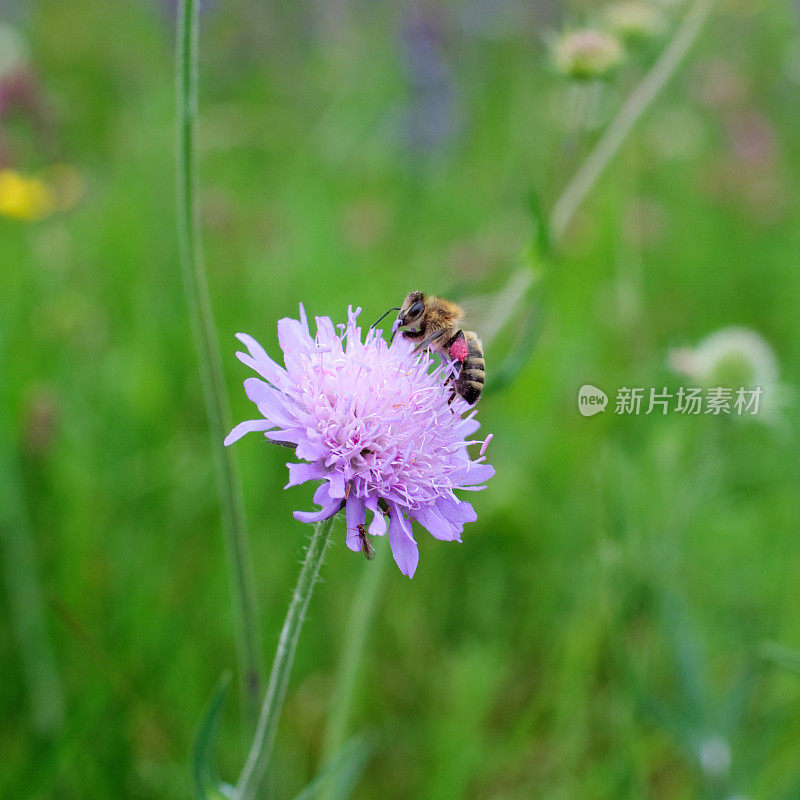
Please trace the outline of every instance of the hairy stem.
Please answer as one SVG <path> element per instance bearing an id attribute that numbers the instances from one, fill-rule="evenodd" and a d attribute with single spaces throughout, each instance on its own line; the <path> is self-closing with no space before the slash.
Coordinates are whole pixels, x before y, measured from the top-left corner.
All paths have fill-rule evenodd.
<path id="1" fill-rule="evenodd" d="M 299 636 L 330 538 L 334 517 L 317 524 L 309 545 L 281 632 L 266 692 L 259 717 L 255 735 L 244 767 L 237 784 L 237 800 L 252 800 L 266 772 L 270 760 L 279 721 L 284 702 Z"/>
<path id="2" fill-rule="evenodd" d="M 258 619 L 241 490 L 233 464 L 223 445 L 229 415 L 222 363 L 217 340 L 203 256 L 197 200 L 196 155 L 195 141 L 198 103 L 198 62 L 199 28 L 197 0 L 182 0 L 179 10 L 179 25 L 176 46 L 178 136 L 176 165 L 178 228 L 182 274 L 200 369 L 222 517 L 236 627 L 241 692 L 246 718 L 255 722 L 262 681 Z"/>
<path id="3" fill-rule="evenodd" d="M 559 197 L 554 205 L 550 221 L 552 239 L 557 242 L 561 239 L 579 206 L 594 186 L 636 123 L 675 72 L 699 33 L 712 7 L 714 0 L 696 0 L 670 41 L 652 67 L 632 92 L 605 132 Z"/>

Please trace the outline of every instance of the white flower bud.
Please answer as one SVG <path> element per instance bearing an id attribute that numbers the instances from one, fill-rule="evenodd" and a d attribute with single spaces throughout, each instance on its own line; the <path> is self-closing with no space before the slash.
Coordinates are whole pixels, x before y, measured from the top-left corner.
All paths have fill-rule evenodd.
<path id="1" fill-rule="evenodd" d="M 552 55 L 555 66 L 565 76 L 578 80 L 596 79 L 605 77 L 624 61 L 624 51 L 618 39 L 612 35 L 592 28 L 564 33 L 552 45 Z"/>

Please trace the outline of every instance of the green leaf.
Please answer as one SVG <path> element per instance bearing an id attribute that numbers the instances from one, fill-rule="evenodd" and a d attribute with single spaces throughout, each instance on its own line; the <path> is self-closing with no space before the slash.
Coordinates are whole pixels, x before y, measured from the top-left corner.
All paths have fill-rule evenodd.
<path id="1" fill-rule="evenodd" d="M 226 672 L 220 678 L 206 708 L 195 739 L 192 751 L 191 766 L 195 790 L 195 797 L 199 800 L 232 800 L 236 797 L 234 787 L 223 783 L 217 777 L 213 759 L 224 703 L 230 683 L 230 673 Z"/>
<path id="2" fill-rule="evenodd" d="M 759 649 L 759 654 L 762 659 L 787 670 L 795 673 L 800 674 L 800 651 L 798 651 L 776 642 L 764 642 Z"/>
<path id="3" fill-rule="evenodd" d="M 325 796 L 327 800 L 343 800 L 350 796 L 365 768 L 373 747 L 362 735 L 352 739 L 328 762 L 308 785 L 296 796 L 293 800 L 312 800 L 317 797 L 323 788 L 327 789 Z"/>

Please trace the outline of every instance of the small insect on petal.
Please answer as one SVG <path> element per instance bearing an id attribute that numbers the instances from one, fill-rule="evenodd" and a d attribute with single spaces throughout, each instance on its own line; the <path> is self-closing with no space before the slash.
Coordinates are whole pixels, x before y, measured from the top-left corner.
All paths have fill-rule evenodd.
<path id="1" fill-rule="evenodd" d="M 374 559 L 375 551 L 365 525 L 360 523 L 358 526 L 358 534 L 360 541 L 360 550 L 368 561 L 372 561 Z"/>

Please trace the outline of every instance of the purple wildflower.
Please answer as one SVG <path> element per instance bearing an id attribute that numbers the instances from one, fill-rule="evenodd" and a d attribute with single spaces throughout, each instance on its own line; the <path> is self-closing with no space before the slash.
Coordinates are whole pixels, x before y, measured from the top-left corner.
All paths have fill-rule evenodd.
<path id="1" fill-rule="evenodd" d="M 495 473 L 482 454 L 472 461 L 467 453 L 468 437 L 480 427 L 464 400 L 458 396 L 448 405 L 451 390 L 445 384 L 449 363 L 430 370 L 431 356 L 427 351 L 414 354 L 412 345 L 400 336 L 388 345 L 380 330 L 369 329 L 363 342 L 356 319 L 361 310 L 348 309 L 348 322 L 338 334 L 329 317 L 316 317 L 317 337 L 311 337 L 305 311 L 300 305 L 300 320 L 285 318 L 278 322 L 279 342 L 284 354 L 285 368 L 275 363 L 252 337 L 242 333 L 236 335 L 250 353 L 237 352 L 238 358 L 265 379 L 249 378 L 243 383 L 248 397 L 255 403 L 262 418 L 239 423 L 225 439 L 226 447 L 250 431 L 262 431 L 270 441 L 291 444 L 302 463 L 290 463 L 288 488 L 312 480 L 323 480 L 313 499 L 322 508 L 315 512 L 295 511 L 295 518 L 304 522 L 318 522 L 346 507 L 347 547 L 355 551 L 362 550 L 367 509 L 372 513 L 368 534 L 383 535 L 388 531 L 393 556 L 402 573 L 412 578 L 419 559 L 417 544 L 412 534 L 411 519 L 415 519 L 437 539 L 459 542 L 464 523 L 475 521 L 476 515 L 470 503 L 456 497 L 455 490 L 476 490 Z"/>

